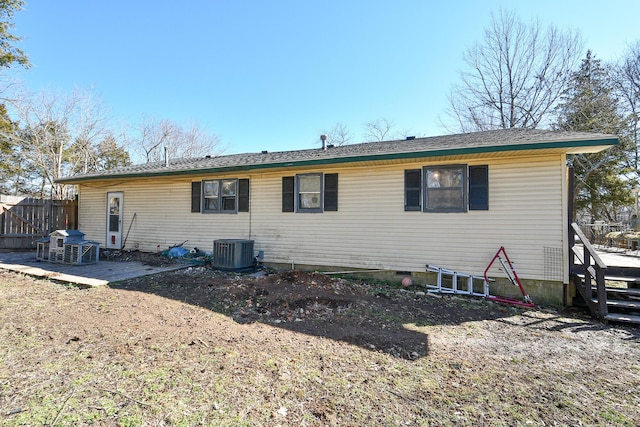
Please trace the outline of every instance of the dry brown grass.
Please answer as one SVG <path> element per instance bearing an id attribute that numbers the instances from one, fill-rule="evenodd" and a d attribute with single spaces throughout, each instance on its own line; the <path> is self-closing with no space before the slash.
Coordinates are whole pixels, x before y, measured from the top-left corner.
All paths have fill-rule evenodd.
<path id="1" fill-rule="evenodd" d="M 635 426 L 640 421 L 640 333 L 637 329 L 603 325 L 578 314 L 561 313 L 551 310 L 520 310 L 462 298 L 425 296 L 381 283 L 355 282 L 300 273 L 275 274 L 264 278 L 217 274 L 200 268 L 131 281 L 107 288 L 84 290 L 0 271 L 0 425 L 221 425 L 225 426 L 376 425 L 604 425 Z"/>

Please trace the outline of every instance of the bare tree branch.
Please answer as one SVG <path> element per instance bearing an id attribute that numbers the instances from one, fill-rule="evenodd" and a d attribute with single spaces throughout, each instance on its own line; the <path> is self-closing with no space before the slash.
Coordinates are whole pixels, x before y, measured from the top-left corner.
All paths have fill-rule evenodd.
<path id="1" fill-rule="evenodd" d="M 110 119 L 108 111 L 92 92 L 77 89 L 70 94 L 65 94 L 48 90 L 37 93 L 17 92 L 11 106 L 19 124 L 19 129 L 10 136 L 20 157 L 19 162 L 25 162 L 29 170 L 35 170 L 40 181 L 39 190 L 28 190 L 33 195 L 44 197 L 64 198 L 71 195 L 68 190 L 73 187 L 55 183 L 57 179 L 76 173 L 101 170 L 100 164 L 116 166 L 128 163 L 128 156 L 124 148 L 118 145 L 108 128 Z M 24 178 L 17 175 L 16 181 Z M 107 160 L 104 156 L 111 156 Z"/>
<path id="2" fill-rule="evenodd" d="M 188 128 L 184 129 L 176 123 L 166 119 L 158 120 L 145 117 L 136 128 L 126 136 L 130 146 L 146 163 L 164 161 L 165 150 L 169 158 L 179 158 L 198 157 L 208 155 L 218 155 L 223 152 L 218 136 L 206 132 L 196 123 L 191 124 Z"/>
<path id="3" fill-rule="evenodd" d="M 352 140 L 351 134 L 348 128 L 342 123 L 338 121 L 331 130 L 322 133 L 327 134 L 327 143 L 336 146 L 341 146 L 350 144 Z"/>
<path id="4" fill-rule="evenodd" d="M 563 32 L 552 26 L 543 29 L 538 21 L 526 24 L 519 20 L 514 13 L 501 10 L 497 16 L 492 14 L 492 21 L 485 30 L 483 42 L 469 49 L 463 56 L 467 68 L 461 72 L 461 83 L 454 87 L 450 95 L 448 116 L 455 124 L 454 129 L 462 132 L 502 128 L 533 128 L 550 124 L 550 115 L 567 85 L 572 69 L 578 62 L 582 44 L 579 36 L 571 32 Z"/>
<path id="5" fill-rule="evenodd" d="M 372 141 L 379 142 L 383 141 L 389 137 L 391 131 L 395 125 L 395 123 L 385 118 L 382 118 L 371 121 L 364 123 L 364 136 L 367 141 Z"/>
<path id="6" fill-rule="evenodd" d="M 636 178 L 640 178 L 640 68 L 640 41 L 630 46 L 622 60 L 611 68 L 610 72 L 614 89 L 616 94 L 620 100 L 622 109 L 629 124 L 629 137 L 634 145 L 633 150 L 633 167 L 635 171 Z"/>

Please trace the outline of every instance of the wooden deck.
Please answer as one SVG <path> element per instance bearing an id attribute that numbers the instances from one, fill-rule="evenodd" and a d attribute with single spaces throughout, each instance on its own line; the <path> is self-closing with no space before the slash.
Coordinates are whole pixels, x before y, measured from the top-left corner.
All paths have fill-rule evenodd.
<path id="1" fill-rule="evenodd" d="M 595 246 L 596 252 L 607 266 L 612 266 L 632 268 L 640 268 L 640 251 L 636 250 L 633 251 L 607 247 L 605 246 Z"/>
<path id="2" fill-rule="evenodd" d="M 179 264 L 159 267 L 146 265 L 139 262 L 119 262 L 101 261 L 95 264 L 83 265 L 69 265 L 45 262 L 36 260 L 36 252 L 9 252 L 1 251 L 0 256 L 0 269 L 8 270 L 39 277 L 43 277 L 87 287 L 104 286 L 110 283 L 162 272 L 172 271 L 188 267 L 188 264 Z"/>

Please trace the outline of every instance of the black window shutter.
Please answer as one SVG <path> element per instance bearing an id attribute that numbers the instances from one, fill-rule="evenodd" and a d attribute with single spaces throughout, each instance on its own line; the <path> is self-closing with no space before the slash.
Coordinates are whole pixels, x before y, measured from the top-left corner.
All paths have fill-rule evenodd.
<path id="1" fill-rule="evenodd" d="M 295 198 L 294 189 L 294 177 L 282 177 L 282 212 L 294 212 L 294 202 Z"/>
<path id="2" fill-rule="evenodd" d="M 325 181 L 324 190 L 324 211 L 338 211 L 338 174 L 324 174 Z"/>
<path id="3" fill-rule="evenodd" d="M 249 179 L 238 179 L 238 212 L 249 212 Z"/>
<path id="4" fill-rule="evenodd" d="M 192 182 L 191 189 L 191 212 L 195 212 L 197 213 L 201 212 L 201 182 Z"/>
<path id="5" fill-rule="evenodd" d="M 414 170 L 405 170 L 405 211 L 421 211 L 421 182 L 422 172 L 419 168 Z"/>
<path id="6" fill-rule="evenodd" d="M 480 166 L 469 166 L 469 210 L 488 210 L 488 165 L 482 165 Z"/>

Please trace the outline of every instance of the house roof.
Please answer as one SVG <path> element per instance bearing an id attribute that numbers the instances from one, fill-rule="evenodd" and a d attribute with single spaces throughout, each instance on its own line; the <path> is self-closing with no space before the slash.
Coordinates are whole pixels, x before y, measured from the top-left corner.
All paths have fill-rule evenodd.
<path id="1" fill-rule="evenodd" d="M 70 229 L 61 229 L 53 231 L 50 235 L 52 236 L 59 236 L 58 235 L 66 237 L 76 237 L 83 238 L 85 234 L 85 233 L 82 232 L 78 230 Z"/>
<path id="2" fill-rule="evenodd" d="M 565 153 L 596 152 L 617 144 L 619 138 L 614 135 L 576 132 L 512 129 L 501 129 L 488 131 L 400 140 L 354 144 L 324 149 L 319 148 L 293 151 L 250 153 L 182 159 L 174 159 L 167 162 L 146 163 L 58 179 L 58 183 L 76 183 L 85 181 L 122 178 L 179 175 L 254 170 L 301 166 L 322 165 L 371 161 L 382 161 L 502 152 L 538 150 L 559 150 Z"/>

